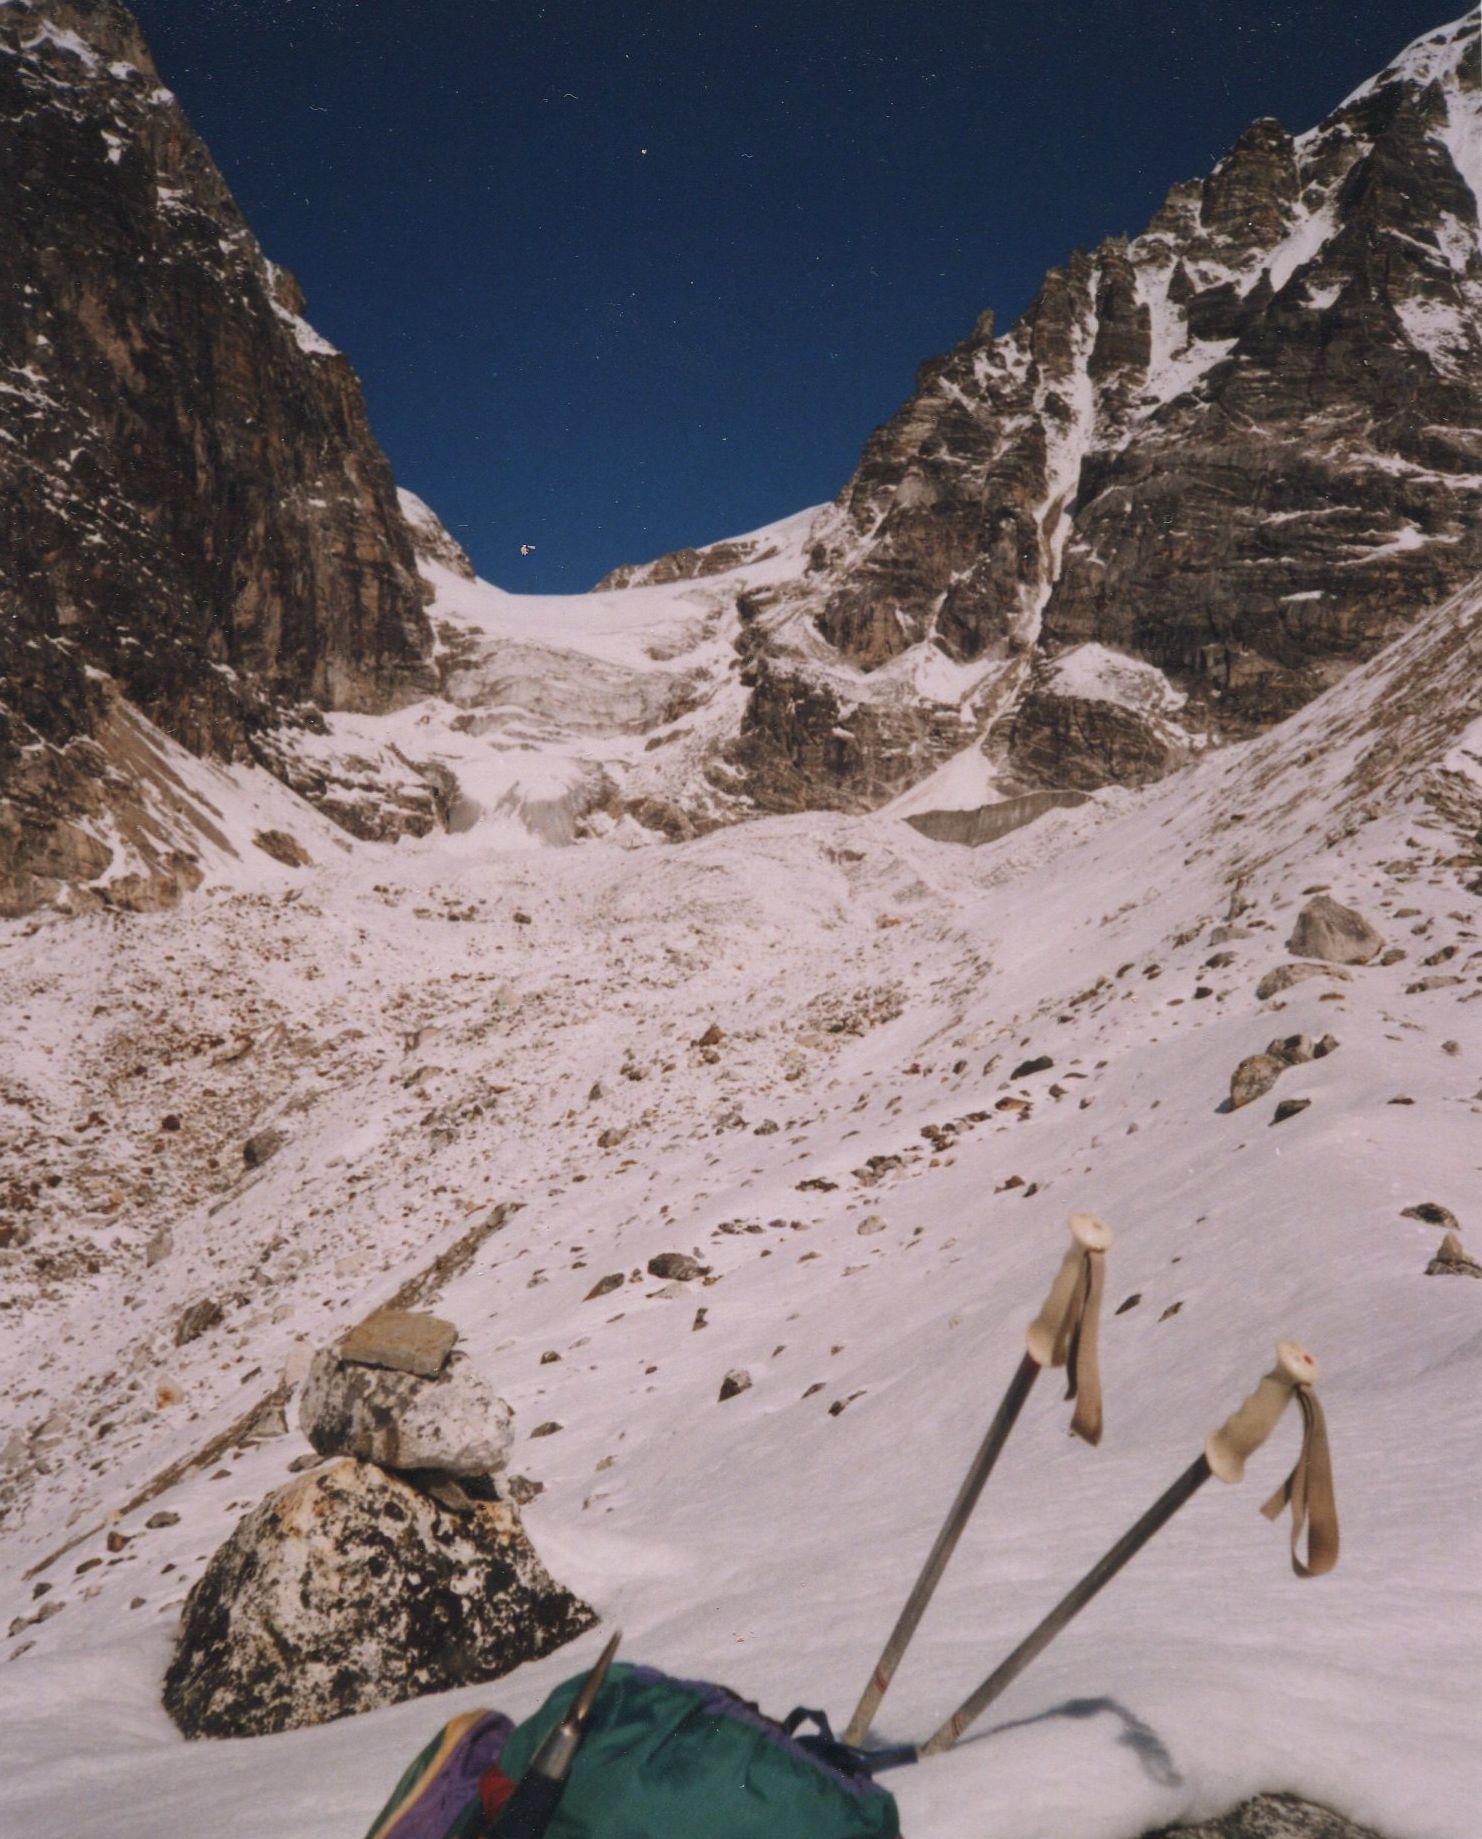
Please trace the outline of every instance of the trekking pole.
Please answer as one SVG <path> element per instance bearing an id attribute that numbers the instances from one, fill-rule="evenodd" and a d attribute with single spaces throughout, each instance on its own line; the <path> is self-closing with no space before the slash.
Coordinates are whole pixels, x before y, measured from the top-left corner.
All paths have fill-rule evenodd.
<path id="1" fill-rule="evenodd" d="M 996 1462 L 1043 1366 L 1070 1366 L 1069 1398 L 1080 1397 L 1071 1430 L 1093 1444 L 1099 1442 L 1102 1426 L 1100 1389 L 1095 1360 L 1097 1313 L 1103 1282 L 1103 1257 L 1113 1238 L 1109 1227 L 1089 1213 L 1075 1213 L 1069 1219 L 1072 1242 L 1042 1308 L 1026 1333 L 1028 1351 L 1024 1354 L 845 1731 L 842 1742 L 856 1748 L 863 1739 L 953 1553 Z"/>
<path id="2" fill-rule="evenodd" d="M 1205 1450 L 1171 1486 L 916 1753 L 923 1759 L 951 1748 L 970 1725 L 1213 1474 L 1228 1484 L 1241 1481 L 1246 1460 L 1267 1438 L 1295 1393 L 1304 1416 L 1304 1440 L 1296 1468 L 1261 1510 L 1273 1519 L 1288 1502 L 1293 1506 L 1293 1565 L 1299 1576 L 1315 1576 L 1333 1568 L 1338 1555 L 1338 1530 L 1324 1420 L 1312 1387 L 1319 1373 L 1315 1359 L 1291 1341 L 1277 1346 L 1277 1363 L 1237 1411 L 1206 1439 Z M 1296 1557 L 1298 1541 L 1310 1514 L 1309 1555 L 1305 1564 Z"/>
<path id="3" fill-rule="evenodd" d="M 551 1825 L 570 1769 L 582 1739 L 585 1723 L 621 1640 L 620 1630 L 611 1637 L 569 1710 L 540 1745 L 491 1831 L 496 1839 L 542 1839 Z"/>

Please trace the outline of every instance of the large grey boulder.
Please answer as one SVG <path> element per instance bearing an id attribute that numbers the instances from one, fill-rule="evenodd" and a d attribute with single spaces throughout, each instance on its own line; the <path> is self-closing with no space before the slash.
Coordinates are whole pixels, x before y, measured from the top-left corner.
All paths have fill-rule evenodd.
<path id="1" fill-rule="evenodd" d="M 1319 894 L 1308 901 L 1301 910 L 1286 948 L 1296 957 L 1340 964 L 1362 964 L 1374 959 L 1383 948 L 1384 940 L 1374 927 L 1356 910 L 1345 907 L 1326 894 Z"/>
<path id="2" fill-rule="evenodd" d="M 178 1646 L 165 1677 L 164 1706 L 187 1737 L 252 1736 L 320 1723 L 414 1697 L 495 1678 L 570 1641 L 597 1620 L 591 1608 L 552 1580 L 524 1534 L 517 1512 L 509 1502 L 478 1503 L 454 1515 L 401 1479 L 348 1459 L 299 1478 L 258 1504 L 217 1552 L 187 1599 Z"/>
<path id="3" fill-rule="evenodd" d="M 435 1378 L 347 1361 L 338 1347 L 323 1348 L 311 1363 L 300 1400 L 299 1419 L 302 1432 L 320 1455 L 344 1455 L 399 1470 L 436 1469 L 456 1475 L 489 1475 L 505 1467 L 512 1439 L 512 1412 L 465 1362 L 452 1362 Z"/>

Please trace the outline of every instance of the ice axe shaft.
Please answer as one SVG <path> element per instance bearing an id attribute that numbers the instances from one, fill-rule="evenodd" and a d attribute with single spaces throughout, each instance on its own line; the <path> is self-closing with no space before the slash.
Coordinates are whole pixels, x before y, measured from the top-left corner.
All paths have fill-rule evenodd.
<path id="1" fill-rule="evenodd" d="M 1299 1386 L 1309 1385 L 1317 1378 L 1317 1363 L 1294 1343 L 1282 1342 L 1277 1348 L 1277 1365 L 1227 1421 L 1207 1438 L 1205 1450 L 960 1706 L 918 1752 L 923 1759 L 952 1747 L 977 1718 L 1193 1495 L 1211 1475 L 1232 1483 L 1242 1479 L 1246 1459 L 1266 1440 Z"/>
<path id="2" fill-rule="evenodd" d="M 613 1634 L 567 1713 L 539 1746 L 493 1828 L 494 1839 L 541 1839 L 550 1827 L 584 1731 L 585 1723 L 621 1640 L 621 1631 Z"/>
<path id="3" fill-rule="evenodd" d="M 1089 1272 L 1111 1242 L 1110 1230 L 1089 1214 L 1075 1214 L 1071 1220 L 1072 1242 L 1041 1311 L 1027 1331 L 1028 1351 L 1024 1354 L 883 1650 L 843 1736 L 843 1743 L 856 1748 L 862 1741 L 966 1527 L 1001 1452 L 1043 1366 L 1065 1364 L 1085 1313 L 1081 1300 L 1093 1288 Z M 1094 1402 L 1094 1426 L 1085 1422 L 1078 1427 L 1093 1443 L 1100 1434 L 1099 1389 Z M 1095 1291 L 1099 1297 L 1100 1265 L 1095 1266 Z M 1089 1344 L 1094 1348 L 1094 1320 Z"/>

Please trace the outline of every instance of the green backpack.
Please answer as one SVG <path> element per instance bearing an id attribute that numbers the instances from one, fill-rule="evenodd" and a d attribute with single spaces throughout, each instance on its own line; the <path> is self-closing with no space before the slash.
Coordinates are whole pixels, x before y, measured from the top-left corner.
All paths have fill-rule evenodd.
<path id="1" fill-rule="evenodd" d="M 596 1699 L 547 1839 L 898 1839 L 900 1829 L 894 1797 L 863 1775 L 845 1773 L 721 1686 L 677 1680 L 649 1667 L 615 1664 Z M 517 1781 L 585 1682 L 582 1675 L 563 1683 L 506 1741 L 498 1761 L 501 1774 Z"/>

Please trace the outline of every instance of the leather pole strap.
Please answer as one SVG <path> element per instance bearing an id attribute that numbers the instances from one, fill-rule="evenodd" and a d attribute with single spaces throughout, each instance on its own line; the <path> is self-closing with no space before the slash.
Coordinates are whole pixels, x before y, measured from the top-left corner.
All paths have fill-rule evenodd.
<path id="1" fill-rule="evenodd" d="M 1294 1391 L 1304 1419 L 1303 1437 L 1298 1459 L 1291 1473 L 1260 1510 L 1273 1522 L 1289 1504 L 1292 1510 L 1291 1559 L 1294 1571 L 1300 1578 L 1317 1577 L 1333 1570 L 1339 1557 L 1339 1530 L 1330 1447 L 1324 1415 L 1319 1400 L 1309 1385 L 1298 1385 Z M 1307 1553 L 1304 1561 L 1300 1549 L 1304 1529 L 1307 1535 Z"/>
<path id="2" fill-rule="evenodd" d="M 1068 1380 L 1066 1398 L 1076 1403 L 1070 1431 L 1093 1446 L 1099 1443 L 1103 1428 L 1103 1407 L 1098 1355 L 1100 1307 L 1104 1288 L 1105 1254 L 1099 1251 L 1086 1250 L 1081 1281 L 1056 1346 L 1058 1357 L 1062 1336 Z"/>

